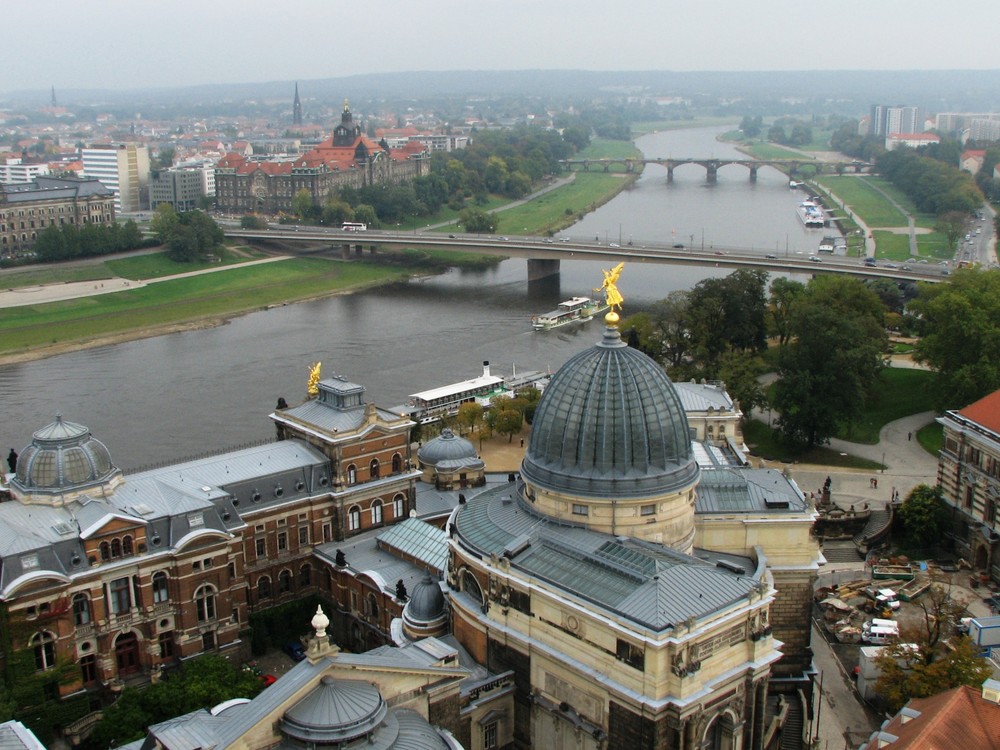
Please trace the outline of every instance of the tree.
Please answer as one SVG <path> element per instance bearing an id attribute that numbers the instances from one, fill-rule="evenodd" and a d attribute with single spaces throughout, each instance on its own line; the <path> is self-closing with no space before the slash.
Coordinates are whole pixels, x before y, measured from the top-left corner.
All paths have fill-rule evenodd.
<path id="1" fill-rule="evenodd" d="M 745 137 L 751 139 L 759 136 L 762 129 L 762 118 L 760 115 L 756 116 L 745 115 L 742 119 L 739 128 Z"/>
<path id="2" fill-rule="evenodd" d="M 154 211 L 153 216 L 150 222 L 150 228 L 161 244 L 166 244 L 169 240 L 172 232 L 178 221 L 178 215 L 172 205 L 168 203 L 160 203 Z"/>
<path id="3" fill-rule="evenodd" d="M 958 211 L 947 211 L 938 216 L 934 229 L 946 236 L 948 248 L 950 252 L 954 253 L 957 247 L 958 241 L 965 233 L 965 229 L 969 219 L 968 214 Z"/>
<path id="4" fill-rule="evenodd" d="M 305 188 L 301 188 L 293 195 L 291 207 L 293 212 L 302 220 L 306 220 L 312 216 L 314 209 L 314 202 L 311 192 Z"/>
<path id="5" fill-rule="evenodd" d="M 509 442 L 512 442 L 512 436 L 521 430 L 523 423 L 523 416 L 521 412 L 515 408 L 505 408 L 497 411 L 493 425 L 493 429 L 499 434 L 504 435 L 508 435 Z"/>
<path id="6" fill-rule="evenodd" d="M 780 144 L 784 144 L 787 140 L 784 128 L 778 125 L 774 125 L 768 131 L 768 135 L 767 137 L 769 141 Z"/>
<path id="7" fill-rule="evenodd" d="M 459 425 L 468 428 L 470 432 L 474 430 L 476 425 L 480 423 L 483 417 L 483 407 L 478 403 L 474 401 L 470 401 L 460 405 L 457 414 L 457 421 Z"/>
<path id="8" fill-rule="evenodd" d="M 241 228 L 250 229 L 266 229 L 268 225 L 266 217 L 256 214 L 248 214 L 241 217 L 240 222 Z"/>
<path id="9" fill-rule="evenodd" d="M 766 369 L 762 358 L 747 352 L 730 351 L 723 356 L 720 363 L 719 376 L 726 386 L 726 390 L 734 400 L 738 402 L 744 414 L 744 419 L 748 419 L 751 411 L 767 404 L 765 389 L 758 378 Z"/>
<path id="10" fill-rule="evenodd" d="M 971 268 L 957 270 L 947 281 L 934 285 L 920 285 L 917 297 L 910 302 L 909 309 L 920 318 L 920 338 L 914 348 L 914 359 L 929 365 L 935 372 L 933 390 L 935 407 L 940 410 L 961 408 L 1000 388 L 1000 273 Z"/>
<path id="11" fill-rule="evenodd" d="M 942 538 L 948 522 L 948 515 L 942 503 L 941 491 L 939 487 L 931 487 L 925 484 L 921 484 L 914 487 L 907 496 L 899 511 L 907 539 L 916 548 L 929 548 Z"/>
<path id="12" fill-rule="evenodd" d="M 773 405 L 780 413 L 778 428 L 789 443 L 810 447 L 825 442 L 842 425 L 848 425 L 861 415 L 876 379 L 884 366 L 883 354 L 888 343 L 883 324 L 884 308 L 877 296 L 859 281 L 845 277 L 821 276 L 810 281 L 805 293 L 794 306 L 791 318 L 791 332 L 794 340 L 778 353 L 778 381 L 775 385 Z"/>
<path id="13" fill-rule="evenodd" d="M 989 663 L 978 655 L 976 646 L 966 636 L 947 637 L 953 633 L 956 625 L 965 612 L 965 606 L 951 597 L 950 587 L 933 580 L 929 589 L 917 602 L 923 612 L 916 624 L 902 629 L 899 641 L 885 646 L 875 660 L 881 674 L 875 688 L 893 713 L 911 699 L 925 697 L 962 685 L 977 686 L 993 672 Z"/>
<path id="14" fill-rule="evenodd" d="M 804 284 L 782 277 L 776 277 L 771 284 L 770 302 L 768 309 L 770 324 L 770 329 L 778 339 L 779 346 L 786 346 L 791 336 L 791 320 L 795 302 L 804 295 L 806 289 Z"/>
<path id="15" fill-rule="evenodd" d="M 471 207 L 462 210 L 459 215 L 460 222 L 467 233 L 495 233 L 497 221 L 495 215 L 480 209 Z"/>

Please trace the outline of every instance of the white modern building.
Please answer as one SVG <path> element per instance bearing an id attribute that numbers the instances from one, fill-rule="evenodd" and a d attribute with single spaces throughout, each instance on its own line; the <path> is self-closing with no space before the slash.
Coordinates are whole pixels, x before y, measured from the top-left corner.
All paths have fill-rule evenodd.
<path id="1" fill-rule="evenodd" d="M 96 145 L 82 149 L 81 155 L 84 166 L 84 177 L 98 180 L 116 194 L 115 208 L 117 213 L 139 212 L 144 206 L 143 192 L 147 189 L 150 177 L 150 167 L 149 152 L 147 146 L 131 143 L 117 143 Z"/>
<path id="2" fill-rule="evenodd" d="M 0 160 L 0 184 L 24 184 L 32 182 L 39 176 L 49 175 L 49 165 L 45 163 L 23 163 L 21 158 L 14 158 Z"/>

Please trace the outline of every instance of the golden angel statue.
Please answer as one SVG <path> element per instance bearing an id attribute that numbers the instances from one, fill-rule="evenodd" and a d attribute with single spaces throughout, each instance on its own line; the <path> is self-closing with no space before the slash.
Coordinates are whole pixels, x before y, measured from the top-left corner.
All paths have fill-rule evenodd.
<path id="1" fill-rule="evenodd" d="M 612 312 L 621 309 L 624 300 L 616 285 L 624 266 L 624 261 L 610 270 L 602 270 L 604 275 L 604 281 L 601 287 L 594 289 L 595 293 L 603 290 L 605 294 L 605 300 Z"/>
<path id="2" fill-rule="evenodd" d="M 320 377 L 321 363 L 317 362 L 310 367 L 307 388 L 307 395 L 310 397 L 314 397 L 318 395 L 318 384 Z"/>

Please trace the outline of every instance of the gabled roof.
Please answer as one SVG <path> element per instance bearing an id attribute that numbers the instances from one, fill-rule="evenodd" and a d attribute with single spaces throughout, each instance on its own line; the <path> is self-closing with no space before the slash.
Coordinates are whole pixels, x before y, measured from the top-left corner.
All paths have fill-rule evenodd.
<path id="1" fill-rule="evenodd" d="M 1000 389 L 958 411 L 958 414 L 1000 435 Z"/>
<path id="2" fill-rule="evenodd" d="M 983 698 L 980 689 L 962 686 L 928 698 L 911 700 L 896 716 L 884 725 L 862 748 L 885 748 L 893 750 L 951 750 L 957 745 L 980 750 L 1000 750 L 1000 704 Z"/>

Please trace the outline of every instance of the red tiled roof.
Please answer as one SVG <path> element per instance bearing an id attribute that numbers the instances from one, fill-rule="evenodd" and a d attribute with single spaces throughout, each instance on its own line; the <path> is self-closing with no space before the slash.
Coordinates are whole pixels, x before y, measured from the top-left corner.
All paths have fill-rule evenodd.
<path id="1" fill-rule="evenodd" d="M 897 714 L 881 731 L 899 738 L 884 746 L 890 750 L 953 750 L 957 746 L 979 750 L 1000 750 L 1000 705 L 983 698 L 979 688 L 962 686 L 928 698 L 914 699 L 907 703 L 907 707 L 920 713 L 919 717 L 911 718 L 903 724 L 901 714 Z M 876 740 L 871 747 L 879 747 Z"/>
<path id="2" fill-rule="evenodd" d="M 1000 389 L 958 411 L 959 414 L 994 432 L 1000 433 Z"/>

